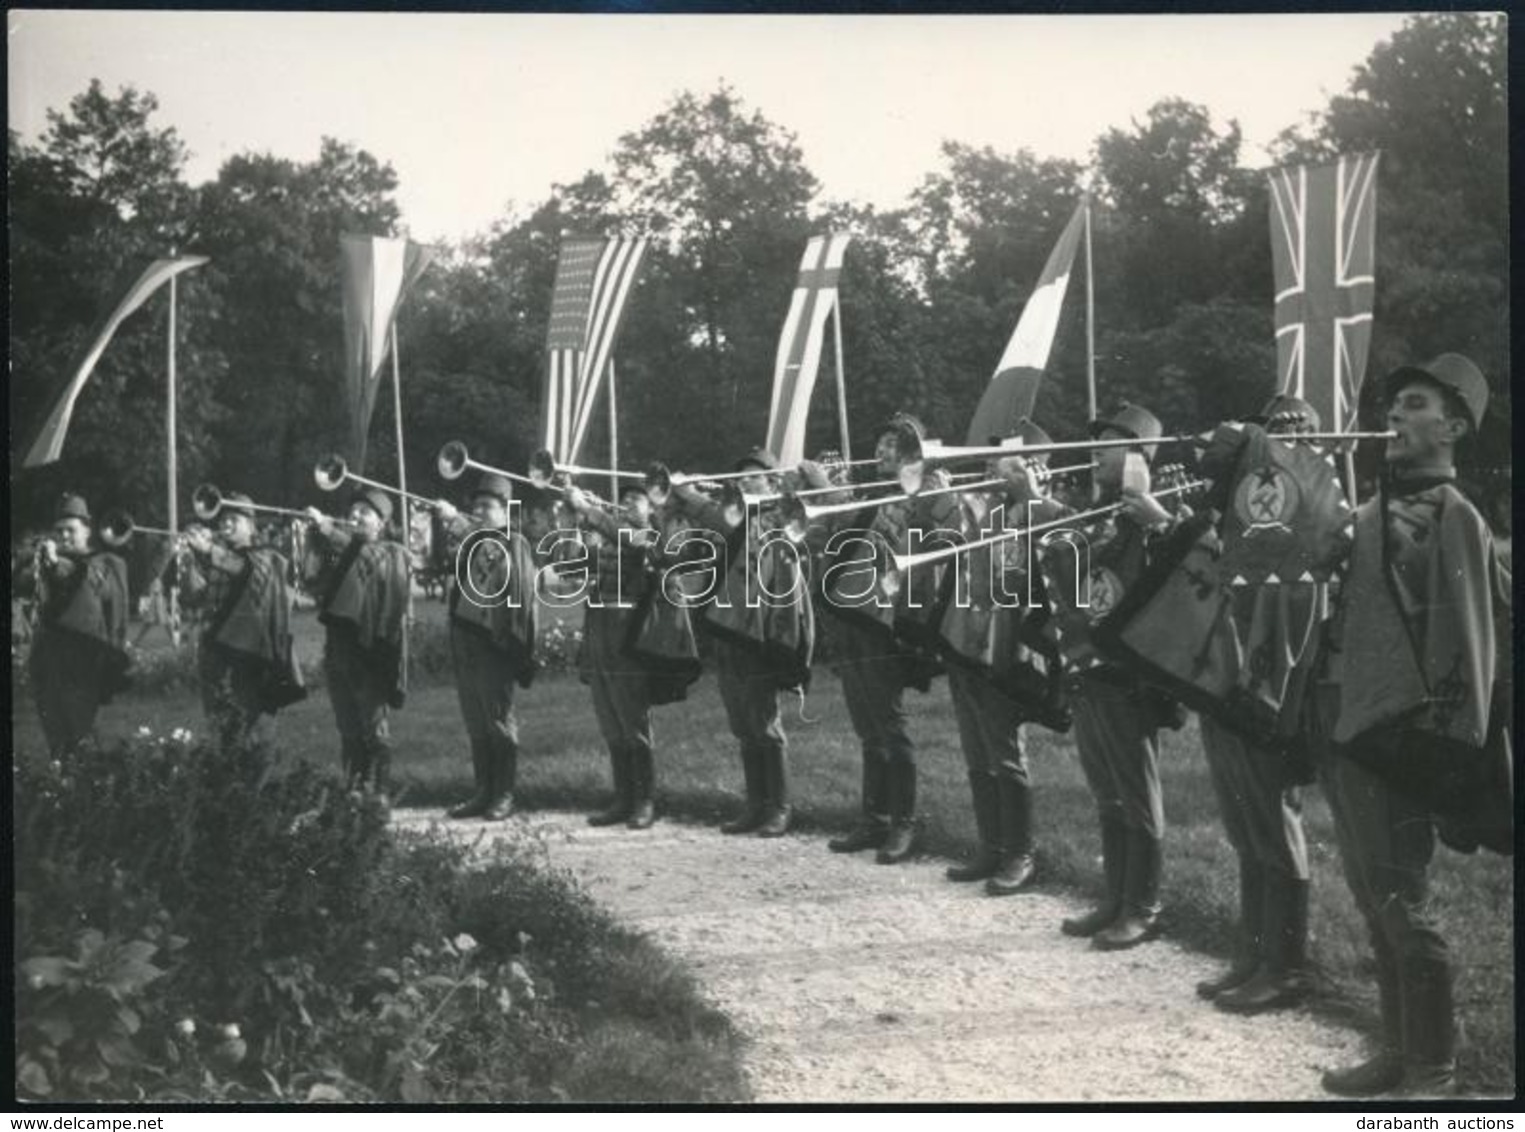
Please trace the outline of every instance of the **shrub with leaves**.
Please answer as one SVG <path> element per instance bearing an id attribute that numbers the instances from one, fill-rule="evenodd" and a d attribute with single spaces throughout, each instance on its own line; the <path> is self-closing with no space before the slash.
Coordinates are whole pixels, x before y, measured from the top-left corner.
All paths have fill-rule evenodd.
<path id="1" fill-rule="evenodd" d="M 744 1095 L 729 1025 L 700 1002 L 688 978 L 643 942 L 619 930 L 563 878 L 544 870 L 542 846 L 527 832 L 482 855 L 439 836 L 394 834 L 384 801 L 349 790 L 306 764 L 260 784 L 247 778 L 235 753 L 221 753 L 183 732 L 82 748 L 65 764 L 21 758 L 15 771 L 16 829 L 17 1079 L 22 1096 L 48 1100 L 483 1102 L 576 1100 L 593 1087 L 587 1043 L 629 1048 L 631 1099 L 732 1100 Z M 646 988 L 628 986 L 631 970 L 643 970 Z"/>

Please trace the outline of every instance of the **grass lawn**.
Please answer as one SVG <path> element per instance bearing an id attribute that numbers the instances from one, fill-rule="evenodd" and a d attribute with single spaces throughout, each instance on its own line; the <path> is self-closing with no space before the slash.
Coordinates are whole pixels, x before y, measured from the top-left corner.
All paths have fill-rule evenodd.
<path id="1" fill-rule="evenodd" d="M 1441 849 L 1432 870 L 1437 913 L 1456 959 L 1458 1011 L 1465 1028 L 1461 1072 L 1466 1088 L 1514 1093 L 1513 862 L 1484 852 L 1469 858 Z M 1199 949 L 1227 955 L 1237 908 L 1237 865 L 1222 833 L 1193 718 L 1183 731 L 1164 733 L 1161 769 L 1168 825 L 1164 890 L 1169 934 Z M 610 776 L 586 689 L 572 676 L 549 673 L 518 698 L 521 730 L 520 798 L 524 806 L 592 808 L 605 802 Z M 669 818 L 710 822 L 729 815 L 740 799 L 741 771 L 713 678 L 706 674 L 683 704 L 657 709 L 656 722 L 659 803 Z M 838 830 L 855 816 L 860 779 L 858 752 L 835 674 L 820 668 L 806 702 L 786 701 L 784 722 L 790 738 L 791 791 L 799 829 Z M 1027 733 L 1036 789 L 1040 884 L 1090 892 L 1099 886 L 1099 841 L 1094 813 L 1070 737 L 1034 728 Z M 1306 819 L 1313 866 L 1312 951 L 1331 982 L 1321 1008 L 1372 1022 L 1375 986 L 1365 969 L 1366 935 L 1343 880 L 1327 809 L 1318 790 L 1308 790 Z M 404 710 L 393 715 L 394 769 L 406 805 L 443 805 L 467 794 L 471 769 L 452 685 L 415 687 Z M 910 692 L 927 850 L 956 857 L 972 849 L 974 831 L 962 756 L 945 682 L 937 681 L 928 696 Z M 281 714 L 279 730 L 287 755 L 337 765 L 337 739 L 327 698 L 320 693 Z M 200 725 L 195 695 L 183 691 L 152 699 L 130 697 L 110 706 L 100 719 L 103 733 Z M 15 736 L 20 750 L 36 750 L 41 735 L 28 703 L 17 707 Z M 317 647 L 311 625 L 304 627 L 304 648 Z"/>

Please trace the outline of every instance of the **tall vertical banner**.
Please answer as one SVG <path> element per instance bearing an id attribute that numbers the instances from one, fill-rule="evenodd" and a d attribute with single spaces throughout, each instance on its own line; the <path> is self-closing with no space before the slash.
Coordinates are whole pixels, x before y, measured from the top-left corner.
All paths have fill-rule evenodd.
<path id="1" fill-rule="evenodd" d="M 1282 168 L 1269 173 L 1271 198 L 1270 223 L 1275 275 L 1275 318 L 1278 359 L 1279 391 L 1303 398 L 1318 410 L 1327 428 L 1346 431 L 1356 424 L 1359 391 L 1365 370 L 1371 334 L 1374 291 L 1377 153 L 1344 156 L 1326 165 Z"/>
<path id="2" fill-rule="evenodd" d="M 23 467 L 33 467 L 53 462 L 59 459 L 75 406 L 92 372 L 121 323 L 144 304 L 160 287 L 179 274 L 207 263 L 207 256 L 179 256 L 154 261 L 141 275 L 106 319 L 98 326 L 84 355 L 55 395 L 49 411 L 43 418 L 25 450 Z"/>
<path id="3" fill-rule="evenodd" d="M 1055 340 L 1077 248 L 1085 226 L 1089 202 L 1083 201 L 1066 225 L 1047 260 L 1035 288 L 1023 308 L 1019 321 L 977 406 L 968 430 L 966 444 L 981 446 L 988 444 L 995 438 L 1008 436 L 1019 421 L 1032 415 L 1038 389 Z"/>
<path id="4" fill-rule="evenodd" d="M 578 238 L 564 240 L 560 249 L 547 336 L 547 365 L 542 394 L 542 443 L 560 463 L 575 463 L 584 442 L 624 316 L 628 298 L 643 265 L 647 242 L 646 237 L 603 239 Z"/>
<path id="5" fill-rule="evenodd" d="M 351 411 L 348 456 L 356 470 L 364 470 L 368 432 L 383 366 L 388 354 L 391 331 L 402 299 L 434 256 L 431 249 L 406 239 L 345 234 L 341 238 L 341 282 L 345 339 L 344 382 Z"/>
<path id="6" fill-rule="evenodd" d="M 797 464 L 803 459 L 810 402 L 818 373 L 826 320 L 837 311 L 839 277 L 850 236 L 844 233 L 813 237 L 807 243 L 777 351 L 766 447 L 778 457 L 781 466 Z"/>

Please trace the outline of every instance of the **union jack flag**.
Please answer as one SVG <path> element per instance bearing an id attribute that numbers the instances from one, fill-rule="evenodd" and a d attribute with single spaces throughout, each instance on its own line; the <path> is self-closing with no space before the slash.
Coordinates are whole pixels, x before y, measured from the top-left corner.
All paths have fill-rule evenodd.
<path id="1" fill-rule="evenodd" d="M 1317 408 L 1327 425 L 1336 430 L 1350 429 L 1356 422 L 1359 389 L 1365 370 L 1371 334 L 1374 291 L 1377 153 L 1344 156 L 1327 165 L 1290 167 L 1269 173 L 1271 196 L 1270 222 L 1275 274 L 1275 314 L 1280 391 L 1301 397 Z"/>
<path id="2" fill-rule="evenodd" d="M 826 319 L 836 310 L 838 295 L 837 287 L 845 251 L 851 237 L 845 234 L 811 237 L 802 258 L 800 273 L 778 345 L 766 446 L 778 458 L 781 466 L 796 464 L 803 459 L 808 411 L 822 352 Z"/>
<path id="3" fill-rule="evenodd" d="M 628 295 L 637 278 L 647 245 L 646 237 L 604 239 L 569 239 L 562 243 L 554 286 L 547 338 L 547 371 L 542 393 L 543 442 L 558 462 L 575 463 L 588 429 L 596 400 L 620 326 Z"/>

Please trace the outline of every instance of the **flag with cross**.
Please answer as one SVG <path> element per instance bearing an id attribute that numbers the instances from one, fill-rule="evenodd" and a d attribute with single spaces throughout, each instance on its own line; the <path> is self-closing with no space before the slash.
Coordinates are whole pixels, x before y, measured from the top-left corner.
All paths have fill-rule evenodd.
<path id="1" fill-rule="evenodd" d="M 1331 428 L 1344 431 L 1356 425 L 1359 391 L 1366 364 L 1372 328 L 1378 152 L 1343 156 L 1328 164 L 1287 167 L 1270 172 L 1270 221 L 1275 280 L 1275 318 L 1280 392 L 1296 395 L 1312 404 Z"/>

